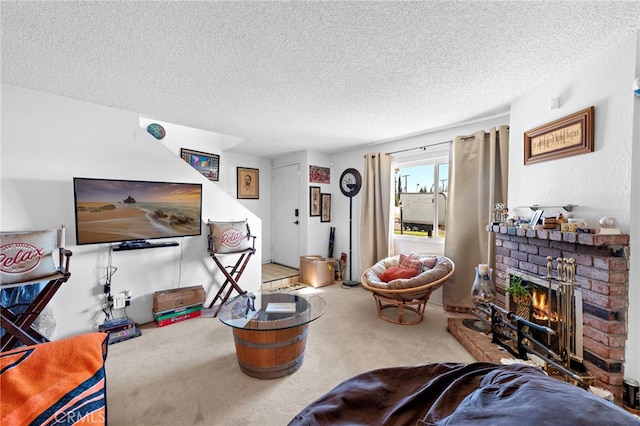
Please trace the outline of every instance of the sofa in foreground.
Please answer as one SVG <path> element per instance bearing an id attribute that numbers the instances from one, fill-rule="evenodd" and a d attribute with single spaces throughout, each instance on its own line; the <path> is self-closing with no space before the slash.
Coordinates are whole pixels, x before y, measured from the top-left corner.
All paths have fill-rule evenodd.
<path id="1" fill-rule="evenodd" d="M 290 426 L 337 425 L 489 425 L 494 426 L 511 425 L 640 425 L 640 418 L 611 403 L 581 388 L 548 376 L 541 369 L 521 364 L 504 365 L 488 363 L 442 363 L 408 367 L 387 368 L 363 373 L 345 381 L 307 406 L 290 422 Z"/>

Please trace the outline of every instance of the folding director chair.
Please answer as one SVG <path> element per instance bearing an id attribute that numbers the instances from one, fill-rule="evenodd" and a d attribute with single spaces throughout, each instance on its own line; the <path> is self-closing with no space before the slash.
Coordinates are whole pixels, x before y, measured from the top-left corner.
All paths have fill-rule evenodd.
<path id="1" fill-rule="evenodd" d="M 44 287 L 36 297 L 31 301 L 23 312 L 17 313 L 16 305 L 8 306 L 0 306 L 1 327 L 6 331 L 0 340 L 0 351 L 10 350 L 19 343 L 26 345 L 32 345 L 49 341 L 31 326 L 38 317 L 60 287 L 64 283 L 70 278 L 69 263 L 72 252 L 64 248 L 65 234 L 65 228 L 27 232 L 0 232 L 0 290 L 38 283 L 46 283 Z"/>
<path id="2" fill-rule="evenodd" d="M 256 252 L 255 245 L 255 236 L 251 235 L 248 223 L 245 219 L 244 221 L 228 222 L 218 222 L 208 221 L 210 232 L 208 239 L 208 250 L 209 254 L 225 277 L 224 282 L 207 308 L 211 309 L 219 300 L 219 305 L 213 316 L 216 317 L 222 306 L 228 299 L 234 289 L 240 294 L 247 293 L 239 286 L 238 282 L 248 263 L 251 257 Z M 223 266 L 221 257 L 230 255 L 239 255 L 234 265 Z"/>

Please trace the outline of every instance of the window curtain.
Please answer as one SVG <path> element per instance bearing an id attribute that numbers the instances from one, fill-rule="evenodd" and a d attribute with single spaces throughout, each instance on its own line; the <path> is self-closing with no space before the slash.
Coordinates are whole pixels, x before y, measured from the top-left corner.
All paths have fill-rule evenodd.
<path id="1" fill-rule="evenodd" d="M 493 269 L 495 262 L 495 240 L 493 234 L 488 233 L 486 228 L 491 220 L 491 216 L 495 203 L 502 203 L 507 206 L 508 162 L 508 148 L 509 140 L 508 125 L 492 129 L 487 133 L 479 131 L 470 136 L 459 136 L 454 139 L 450 148 L 449 171 L 449 194 L 447 202 L 447 221 L 446 226 L 445 253 L 456 265 L 456 272 L 443 288 L 443 304 L 446 310 L 465 312 L 475 307 L 471 298 L 471 290 L 475 275 L 475 267 L 480 263 L 488 263 Z"/>
<path id="2" fill-rule="evenodd" d="M 391 169 L 392 157 L 384 153 L 371 153 L 365 155 L 365 167 L 362 188 L 362 209 L 360 233 L 360 270 L 364 271 L 379 260 L 389 256 L 392 239 L 390 233 L 392 229 L 391 224 L 393 217 L 391 216 L 392 188 Z"/>

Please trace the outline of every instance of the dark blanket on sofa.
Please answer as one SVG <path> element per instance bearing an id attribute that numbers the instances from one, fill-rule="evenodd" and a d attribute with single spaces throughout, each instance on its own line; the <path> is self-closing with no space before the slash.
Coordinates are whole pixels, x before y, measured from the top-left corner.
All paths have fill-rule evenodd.
<path id="1" fill-rule="evenodd" d="M 380 369 L 364 373 L 347 380 L 310 404 L 291 421 L 288 425 L 466 425 L 548 425 L 640 425 L 640 419 L 611 403 L 571 384 L 547 376 L 542 370 L 521 364 L 503 365 L 484 363 L 461 364 L 453 363 L 443 363 L 418 366 Z"/>

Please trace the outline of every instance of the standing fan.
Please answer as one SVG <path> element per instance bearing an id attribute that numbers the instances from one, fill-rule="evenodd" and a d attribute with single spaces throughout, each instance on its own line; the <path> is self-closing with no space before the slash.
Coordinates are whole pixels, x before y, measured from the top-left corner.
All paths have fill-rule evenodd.
<path id="1" fill-rule="evenodd" d="M 360 192 L 362 182 L 360 173 L 355 168 L 347 168 L 342 174 L 340 178 L 340 188 L 342 193 L 349 198 L 350 202 L 349 221 L 349 281 L 345 280 L 343 284 L 351 287 L 360 285 L 359 281 L 353 281 L 352 278 L 352 216 L 352 209 L 353 197 Z"/>

